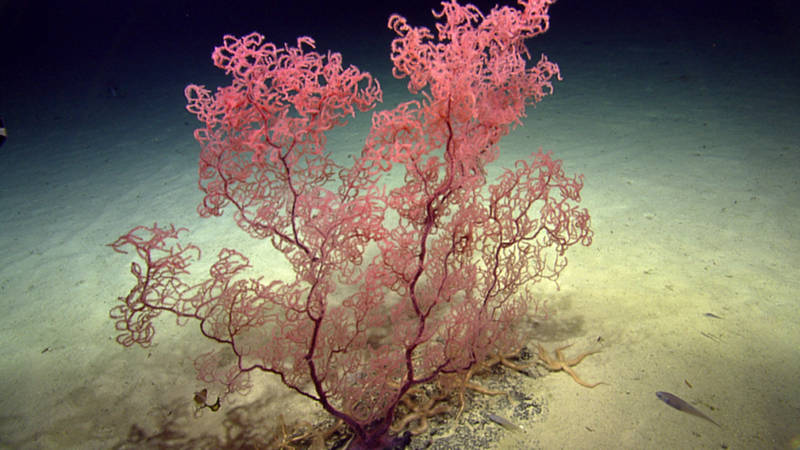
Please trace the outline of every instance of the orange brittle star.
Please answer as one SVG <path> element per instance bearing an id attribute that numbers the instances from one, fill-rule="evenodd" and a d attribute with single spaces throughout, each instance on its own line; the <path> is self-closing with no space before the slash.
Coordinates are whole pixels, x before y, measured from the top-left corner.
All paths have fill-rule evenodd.
<path id="1" fill-rule="evenodd" d="M 407 425 L 414 421 L 418 421 L 418 426 L 414 427 L 409 430 L 412 435 L 418 435 L 424 433 L 428 428 L 428 419 L 436 415 L 447 413 L 450 408 L 446 405 L 437 403 L 446 399 L 449 395 L 445 394 L 429 398 L 426 403 L 416 403 L 411 400 L 410 396 L 416 395 L 418 390 L 416 390 L 412 393 L 413 388 L 402 397 L 401 402 L 410 410 L 409 414 L 404 417 L 394 424 L 390 428 L 394 433 L 398 433 L 404 429 Z"/>
<path id="2" fill-rule="evenodd" d="M 572 367 L 578 364 L 587 356 L 599 352 L 599 350 L 585 352 L 572 359 L 568 360 L 565 358 L 562 351 L 573 344 L 569 344 L 555 350 L 555 358 L 552 358 L 542 346 L 538 344 L 538 349 L 539 363 L 550 371 L 563 371 L 568 373 L 578 384 L 589 388 L 593 388 L 600 384 L 607 384 L 603 382 L 599 382 L 592 384 L 586 382 L 580 379 L 577 374 L 573 371 Z"/>

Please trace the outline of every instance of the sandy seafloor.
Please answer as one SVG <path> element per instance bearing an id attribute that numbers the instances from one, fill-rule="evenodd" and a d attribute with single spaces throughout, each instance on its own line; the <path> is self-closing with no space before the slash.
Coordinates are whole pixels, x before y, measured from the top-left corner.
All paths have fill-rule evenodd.
<path id="1" fill-rule="evenodd" d="M 565 79 L 503 143 L 492 173 L 542 146 L 564 161 L 567 172 L 585 174 L 582 204 L 590 210 L 595 234 L 592 246 L 571 248 L 559 291 L 542 284 L 536 291 L 556 312 L 537 329 L 530 346 L 540 343 L 549 349 L 572 343 L 567 355 L 591 349 L 600 349 L 575 368 L 583 379 L 608 383 L 588 390 L 562 372 L 529 377 L 509 371 L 477 378 L 488 386 L 504 386 L 517 394 L 500 399 L 471 396 L 459 423 L 451 416 L 435 420 L 430 434 L 415 441 L 415 446 L 507 448 L 789 448 L 800 436 L 800 127 L 800 72 L 787 47 L 742 39 L 674 35 L 663 41 L 588 33 L 573 39 L 545 41 L 544 51 L 560 65 Z M 277 414 L 313 421 L 323 418 L 316 409 L 282 387 L 274 377 L 262 376 L 251 396 L 234 398 L 218 412 L 193 417 L 192 393 L 203 385 L 195 379 L 191 361 L 205 347 L 195 327 L 178 328 L 168 316 L 159 322 L 156 342 L 149 350 L 119 346 L 108 311 L 131 286 L 130 259 L 104 246 L 136 224 L 175 223 L 191 230 L 185 237 L 203 247 L 206 263 L 224 246 L 238 248 L 258 261 L 251 275 L 282 276 L 284 269 L 261 243 L 252 242 L 232 224 L 231 217 L 199 219 L 194 209 L 201 196 L 196 187 L 198 145 L 191 136 L 197 122 L 183 109 L 182 86 L 212 72 L 208 59 L 198 67 L 170 68 L 122 78 L 122 95 L 111 95 L 98 77 L 86 77 L 77 69 L 54 76 L 45 99 L 9 89 L 3 97 L 9 139 L 0 150 L 0 355 L 0 448 L 108 448 L 125 441 L 133 426 L 152 436 L 168 425 L 190 437 L 219 433 L 228 424 L 242 420 L 263 431 L 277 426 Z M 370 124 L 366 113 L 330 138 L 330 151 L 357 153 Z M 383 80 L 386 106 L 407 98 L 402 82 L 391 81 L 384 61 L 358 64 Z M 719 426 L 667 407 L 653 393 L 671 391 L 711 417 Z M 504 415 L 524 428 L 522 433 L 510 432 L 482 419 L 484 411 Z M 535 414 L 519 408 L 522 397 L 538 408 Z"/>

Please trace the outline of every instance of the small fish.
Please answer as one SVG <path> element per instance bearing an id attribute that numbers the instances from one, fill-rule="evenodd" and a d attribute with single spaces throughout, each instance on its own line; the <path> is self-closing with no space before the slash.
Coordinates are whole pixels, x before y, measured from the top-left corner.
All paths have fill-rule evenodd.
<path id="1" fill-rule="evenodd" d="M 524 432 L 523 428 L 513 423 L 507 419 L 503 417 L 493 414 L 487 412 L 486 416 L 488 419 L 494 422 L 511 431 L 518 432 Z"/>
<path id="2" fill-rule="evenodd" d="M 704 419 L 720 427 L 720 425 L 709 417 L 682 399 L 673 394 L 667 392 L 659 391 L 655 393 L 657 397 L 668 405 L 678 410 Z"/>
<path id="3" fill-rule="evenodd" d="M 7 132 L 2 118 L 0 116 L 0 146 L 6 141 L 7 137 Z"/>

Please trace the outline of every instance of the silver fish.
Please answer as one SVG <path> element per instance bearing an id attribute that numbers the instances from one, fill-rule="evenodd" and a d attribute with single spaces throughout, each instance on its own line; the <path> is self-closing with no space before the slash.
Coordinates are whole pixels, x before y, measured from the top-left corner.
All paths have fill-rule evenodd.
<path id="1" fill-rule="evenodd" d="M 668 405 L 676 409 L 706 420 L 720 427 L 720 425 L 709 417 L 682 399 L 668 392 L 659 391 L 655 393 L 657 397 Z"/>
<path id="2" fill-rule="evenodd" d="M 507 419 L 503 417 L 490 413 L 486 413 L 485 416 L 490 420 L 498 424 L 511 431 L 519 432 L 523 432 L 525 430 L 518 425 L 513 423 Z"/>

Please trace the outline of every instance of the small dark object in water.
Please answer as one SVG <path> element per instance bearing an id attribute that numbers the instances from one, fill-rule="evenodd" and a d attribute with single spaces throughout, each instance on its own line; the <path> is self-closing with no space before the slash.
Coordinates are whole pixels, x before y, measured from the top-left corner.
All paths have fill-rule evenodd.
<path id="1" fill-rule="evenodd" d="M 112 82 L 107 84 L 106 97 L 111 98 L 124 98 L 125 95 L 120 86 L 116 82 Z"/>
<path id="2" fill-rule="evenodd" d="M 0 147 L 6 140 L 7 136 L 7 132 L 2 118 L 0 118 Z"/>
<path id="3" fill-rule="evenodd" d="M 720 425 L 709 417 L 685 401 L 671 393 L 660 391 L 656 392 L 656 396 L 670 406 L 678 410 L 704 419 L 720 427 Z"/>
<path id="4" fill-rule="evenodd" d="M 707 312 L 708 313 L 704 313 L 704 316 L 712 318 L 721 319 L 723 318 L 713 313 Z"/>

